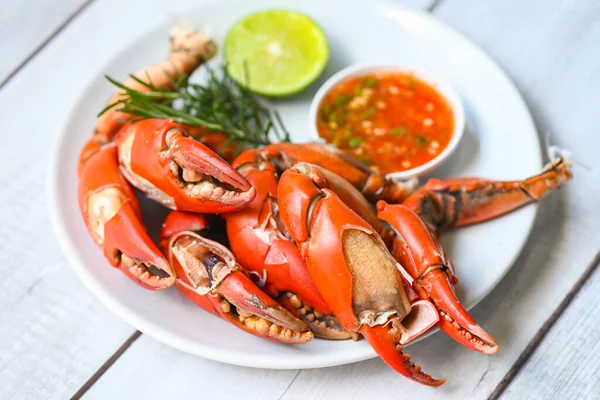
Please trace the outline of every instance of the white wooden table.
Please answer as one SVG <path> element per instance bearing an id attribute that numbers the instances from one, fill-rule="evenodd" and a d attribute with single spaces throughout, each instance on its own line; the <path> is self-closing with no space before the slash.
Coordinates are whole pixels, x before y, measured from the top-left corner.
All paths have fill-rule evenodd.
<path id="1" fill-rule="evenodd" d="M 105 55 L 125 46 L 126 40 L 174 14 L 198 5 L 203 0 L 60 0 L 0 1 L 0 113 L 2 120 L 0 154 L 0 311 L 0 399 L 63 399 L 73 396 L 91 398 L 189 398 L 296 399 L 341 398 L 467 399 L 472 398 L 573 399 L 600 398 L 600 294 L 600 207 L 600 168 L 595 163 L 600 145 L 600 3 L 596 0 L 491 0 L 478 2 L 465 0 L 411 0 L 404 3 L 428 11 L 480 44 L 513 78 L 529 104 L 541 132 L 551 132 L 553 142 L 575 152 L 575 181 L 543 202 L 530 241 L 507 277 L 474 311 L 475 318 L 500 341 L 501 353 L 491 357 L 467 351 L 441 333 L 411 348 L 428 371 L 448 378 L 447 384 L 435 391 L 399 377 L 378 359 L 328 369 L 292 371 L 246 369 L 213 362 L 179 352 L 141 334 L 117 318 L 88 292 L 70 269 L 53 238 L 44 198 L 47 149 L 61 128 L 74 98 L 105 61 Z"/>

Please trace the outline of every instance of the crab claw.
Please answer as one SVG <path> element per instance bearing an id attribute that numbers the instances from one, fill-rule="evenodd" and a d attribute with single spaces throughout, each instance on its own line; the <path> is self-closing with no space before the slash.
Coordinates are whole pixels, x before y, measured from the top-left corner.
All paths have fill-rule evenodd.
<path id="1" fill-rule="evenodd" d="M 375 201 L 381 199 L 396 203 L 403 201 L 408 195 L 414 191 L 418 183 L 417 178 L 406 181 L 396 181 L 370 168 L 356 157 L 333 146 L 321 143 L 287 143 L 283 142 L 267 146 L 264 150 L 267 156 L 275 161 L 280 169 L 286 169 L 299 162 L 305 162 L 325 168 L 333 173 L 338 175 L 355 187 L 370 201 Z"/>
<path id="2" fill-rule="evenodd" d="M 421 371 L 421 367 L 412 362 L 408 353 L 403 353 L 403 347 L 396 333 L 391 331 L 385 326 L 376 326 L 372 327 L 364 325 L 358 330 L 365 338 L 378 355 L 393 369 L 399 373 L 417 382 L 430 386 L 438 387 L 444 383 L 446 379 L 434 379 L 428 374 Z"/>
<path id="3" fill-rule="evenodd" d="M 114 143 L 97 148 L 97 153 L 87 155 L 85 164 L 81 167 L 79 186 L 79 205 L 87 228 L 92 238 L 103 251 L 105 256 L 112 265 L 119 268 L 128 276 L 144 288 L 158 290 L 171 286 L 175 280 L 175 276 L 169 264 L 160 251 L 148 236 L 142 223 L 140 206 L 131 187 L 120 173 L 117 162 L 117 150 Z"/>
<path id="4" fill-rule="evenodd" d="M 189 299 L 206 310 L 228 321 L 241 329 L 260 337 L 287 344 L 301 344 L 310 341 L 313 337 L 306 324 L 297 318 L 263 292 L 246 276 L 230 251 L 219 243 L 209 240 L 190 230 L 203 230 L 206 226 L 203 216 L 175 211 L 168 215 L 163 226 L 161 244 L 175 270 L 177 276 L 176 287 Z"/>
<path id="5" fill-rule="evenodd" d="M 233 140 L 232 141 L 230 136 L 223 132 L 213 131 L 203 127 L 184 125 L 186 130 L 190 135 L 190 136 L 221 156 L 225 161 L 229 163 L 233 162 L 236 156 L 236 153 L 242 146 L 240 142 Z"/>
<path id="6" fill-rule="evenodd" d="M 284 172 L 279 182 L 278 195 L 282 220 L 297 244 L 307 264 L 309 274 L 341 325 L 347 330 L 362 333 L 382 359 L 398 372 L 415 381 L 433 386 L 440 386 L 443 381 L 433 379 L 408 361 L 410 356 L 403 355 L 400 340 L 401 334 L 395 327 L 396 323 L 403 324 L 412 310 L 403 286 L 403 282 L 396 261 L 388 251 L 381 238 L 368 223 L 348 207 L 338 196 L 328 189 L 320 187 L 317 182 L 325 183 L 325 178 L 316 176 L 314 171 L 304 165 L 298 165 Z"/>
<path id="7" fill-rule="evenodd" d="M 122 82 L 123 86 L 139 92 L 146 93 L 151 92 L 156 88 L 160 90 L 172 88 L 176 82 L 191 75 L 193 71 L 216 54 L 216 46 L 213 40 L 206 36 L 200 31 L 183 26 L 174 26 L 169 35 L 170 51 L 167 58 L 163 60 L 139 69 Z M 96 121 L 94 134 L 110 141 L 123 125 L 133 120 L 136 116 L 120 111 L 118 105 L 124 99 L 125 89 L 119 88 L 113 94 L 107 104 L 111 105 L 100 115 Z"/>
<path id="8" fill-rule="evenodd" d="M 436 234 L 452 228 L 478 223 L 503 215 L 524 206 L 540 200 L 572 179 L 571 164 L 561 156 L 546 165 L 541 173 L 529 178 L 518 181 L 501 181 L 477 178 L 464 178 L 444 180 L 430 179 L 425 186 L 414 193 L 406 200 L 402 204 L 414 211 L 425 221 Z"/>
<path id="9" fill-rule="evenodd" d="M 79 154 L 78 164 L 77 168 L 78 176 L 80 177 L 85 166 L 89 160 L 95 155 L 106 145 L 111 142 L 104 138 L 100 135 L 94 135 L 87 141 L 81 150 Z"/>
<path id="10" fill-rule="evenodd" d="M 150 198 L 169 208 L 188 211 L 219 213 L 240 209 L 255 197 L 255 190 L 239 173 L 209 148 L 190 137 L 182 125 L 176 123 L 172 120 L 148 119 L 127 126 L 120 131 L 117 138 L 121 171 L 128 181 L 143 192 Z"/>
<path id="11" fill-rule="evenodd" d="M 450 263 L 447 259 L 439 241 L 417 214 L 403 205 L 389 205 L 383 201 L 378 201 L 377 206 L 379 218 L 389 223 L 396 233 L 393 246 L 394 257 L 403 265 L 414 280 L 414 287 L 421 298 L 432 302 L 440 313 L 439 327 L 455 340 L 473 350 L 488 354 L 495 354 L 498 350 L 498 345 L 495 339 L 479 326 L 460 303 L 454 292 L 452 283 L 456 281 Z"/>
<path id="12" fill-rule="evenodd" d="M 244 208 L 236 212 L 229 213 L 225 216 L 229 241 L 233 252 L 240 263 L 253 274 L 260 277 L 262 289 L 292 313 L 306 322 L 315 336 L 331 340 L 358 339 L 358 334 L 345 331 L 334 318 L 329 307 L 318 291 L 307 272 L 305 262 L 280 219 L 277 198 L 277 178 L 275 168 L 266 161 L 261 162 L 258 156 L 259 150 L 251 150 L 241 154 L 233 163 L 257 191 L 256 197 Z"/>

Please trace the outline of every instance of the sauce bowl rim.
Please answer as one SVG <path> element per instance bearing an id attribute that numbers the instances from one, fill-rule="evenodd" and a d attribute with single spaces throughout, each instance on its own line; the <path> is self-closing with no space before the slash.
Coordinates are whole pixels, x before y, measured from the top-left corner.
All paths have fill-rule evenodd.
<path id="1" fill-rule="evenodd" d="M 419 66 L 395 62 L 382 63 L 363 63 L 351 65 L 340 70 L 327 79 L 319 88 L 311 101 L 309 112 L 310 139 L 317 142 L 326 143 L 324 139 L 320 137 L 318 130 L 317 123 L 319 105 L 332 88 L 338 84 L 350 78 L 371 73 L 382 72 L 395 72 L 413 75 L 435 89 L 447 102 L 452 112 L 454 119 L 454 127 L 451 138 L 447 146 L 435 157 L 426 163 L 407 170 L 387 173 L 386 176 L 393 179 L 408 179 L 425 175 L 443 164 L 455 150 L 463 136 L 465 128 L 465 112 L 462 100 L 455 89 L 445 80 L 438 75 Z"/>

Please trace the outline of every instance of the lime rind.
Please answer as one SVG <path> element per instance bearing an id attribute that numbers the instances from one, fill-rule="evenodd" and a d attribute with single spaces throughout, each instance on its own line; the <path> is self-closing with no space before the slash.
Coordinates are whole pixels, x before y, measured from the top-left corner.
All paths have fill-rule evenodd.
<path id="1" fill-rule="evenodd" d="M 288 96 L 298 93 L 314 82 L 323 71 L 329 59 L 329 46 L 324 31 L 314 20 L 304 14 L 290 10 L 272 9 L 248 15 L 234 24 L 226 35 L 224 46 L 224 56 L 229 75 L 241 85 L 258 94 L 274 97 Z"/>

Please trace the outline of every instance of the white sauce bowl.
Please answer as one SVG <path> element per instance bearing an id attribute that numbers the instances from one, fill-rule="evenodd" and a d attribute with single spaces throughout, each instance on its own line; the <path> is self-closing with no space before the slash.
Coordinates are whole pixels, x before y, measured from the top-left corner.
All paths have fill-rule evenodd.
<path id="1" fill-rule="evenodd" d="M 434 88 L 446 101 L 451 109 L 454 119 L 454 129 L 449 143 L 437 156 L 425 164 L 403 171 L 387 173 L 387 176 L 396 179 L 407 179 L 424 175 L 430 172 L 442 164 L 455 150 L 463 135 L 465 124 L 465 114 L 462 102 L 455 90 L 438 76 L 430 72 L 400 64 L 357 64 L 342 69 L 329 78 L 319 89 L 312 100 L 309 112 L 309 122 L 311 138 L 316 141 L 325 142 L 319 135 L 317 124 L 319 107 L 322 101 L 331 89 L 339 83 L 353 77 L 379 72 L 385 72 L 411 74 Z"/>

